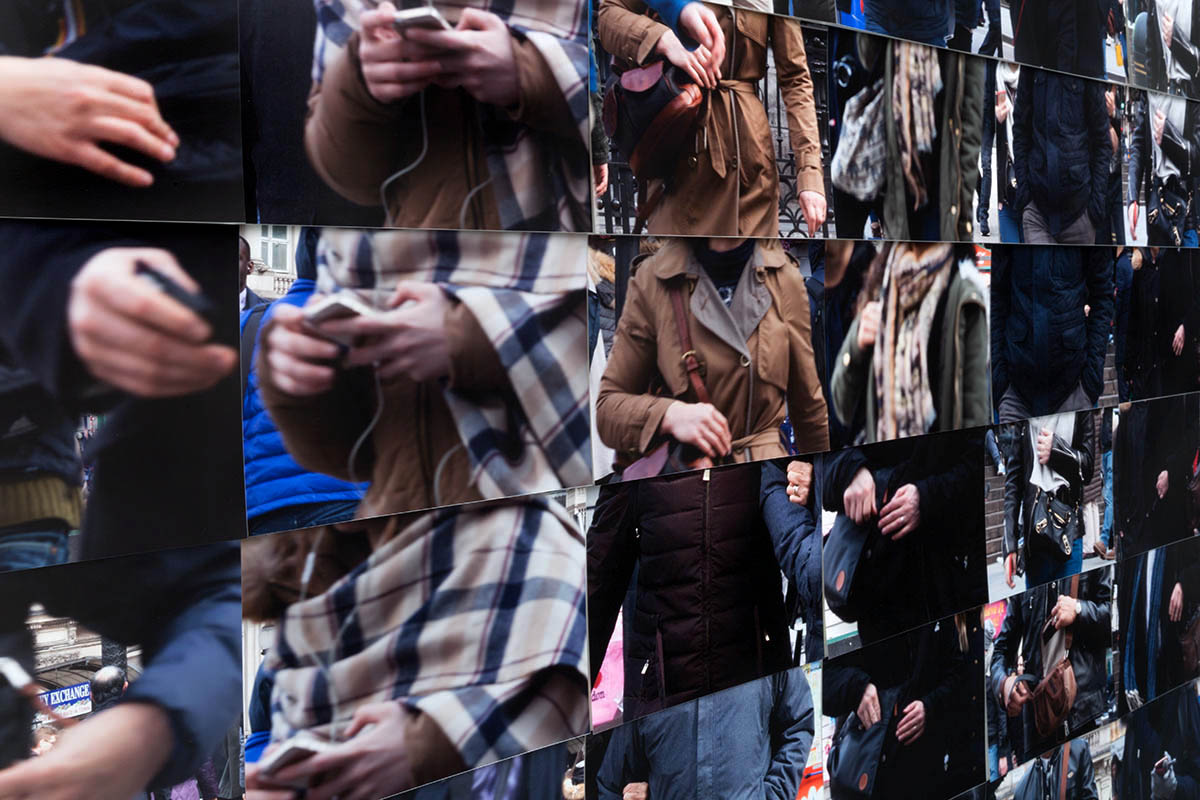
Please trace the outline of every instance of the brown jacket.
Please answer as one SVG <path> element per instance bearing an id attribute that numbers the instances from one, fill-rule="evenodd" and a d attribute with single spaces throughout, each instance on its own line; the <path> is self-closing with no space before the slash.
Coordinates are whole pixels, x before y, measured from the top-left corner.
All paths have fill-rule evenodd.
<path id="1" fill-rule="evenodd" d="M 801 27 L 794 19 L 713 5 L 727 42 L 727 56 L 719 89 L 710 93 L 708 114 L 691 153 L 681 153 L 670 188 L 647 223 L 649 232 L 659 234 L 693 234 L 772 238 L 779 237 L 779 180 L 774 142 L 765 106 L 756 94 L 756 85 L 766 74 L 768 45 L 773 52 L 778 86 L 783 98 L 797 170 L 797 191 L 811 190 L 824 195 L 820 134 Z M 655 46 L 668 28 L 648 15 L 642 0 L 602 0 L 597 16 L 601 44 L 611 55 L 629 64 L 641 65 L 655 60 Z M 657 193 L 659 182 L 652 182 L 648 191 Z"/>
<path id="2" fill-rule="evenodd" d="M 814 361 L 807 290 L 798 267 L 776 239 L 760 242 L 735 291 L 731 309 L 727 309 L 685 240 L 673 240 L 640 266 L 631 282 L 596 403 L 597 428 L 604 443 L 625 454 L 644 455 L 657 435 L 666 408 L 676 399 L 691 403 L 698 402 L 687 378 L 668 287 L 673 280 L 684 280 L 690 300 L 689 331 L 713 405 L 726 416 L 733 440 L 733 456 L 739 462 L 787 456 L 778 425 L 790 415 L 799 452 L 818 452 L 829 448 L 827 408 Z M 647 393 L 660 378 L 666 387 L 662 397 Z"/>
<path id="3" fill-rule="evenodd" d="M 369 370 L 340 371 L 333 390 L 321 395 L 300 398 L 283 392 L 275 382 L 269 362 L 271 321 L 259 338 L 261 351 L 256 361 L 263 399 L 293 458 L 307 469 L 348 480 L 370 480 L 370 485 L 356 515 L 363 518 L 483 499 L 470 479 L 470 463 L 438 381 L 415 382 L 403 376 L 382 381 L 383 413 L 358 455 L 354 477 L 350 474 L 349 461 L 352 450 L 376 411 L 374 382 Z M 465 306 L 456 303 L 446 315 L 451 364 L 450 385 L 461 390 L 492 394 L 507 386 L 507 377 L 485 333 Z M 390 537 L 391 529 L 373 531 L 372 540 Z M 383 521 L 386 526 L 399 526 L 404 520 L 395 517 Z"/>
<path id="4" fill-rule="evenodd" d="M 310 161 L 326 183 L 349 200 L 369 207 L 381 204 L 381 187 L 390 176 L 421 159 L 418 165 L 388 186 L 386 225 L 394 227 L 498 230 L 501 225 L 490 183 L 467 199 L 472 189 L 485 183 L 489 175 L 475 111 L 476 101 L 463 90 L 430 87 L 424 91 L 425 137 L 418 94 L 394 103 L 380 103 L 367 90 L 358 56 L 359 35 L 355 32 L 341 54 L 330 63 L 322 83 L 313 87 L 305 131 L 305 144 Z M 520 99 L 517 107 L 508 111 L 515 120 L 556 135 L 566 142 L 578 142 L 575 121 L 540 52 L 526 39 L 512 39 Z M 420 159 L 423 139 L 427 138 L 428 151 Z M 580 159 L 586 155 L 579 143 Z"/>

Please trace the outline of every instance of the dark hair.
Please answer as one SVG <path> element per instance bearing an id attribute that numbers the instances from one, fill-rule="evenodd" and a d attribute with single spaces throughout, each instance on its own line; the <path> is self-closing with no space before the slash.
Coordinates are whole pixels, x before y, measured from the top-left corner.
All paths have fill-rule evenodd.
<path id="1" fill-rule="evenodd" d="M 248 252 L 252 254 L 252 249 L 247 239 L 240 235 L 239 236 L 239 247 L 244 244 Z"/>

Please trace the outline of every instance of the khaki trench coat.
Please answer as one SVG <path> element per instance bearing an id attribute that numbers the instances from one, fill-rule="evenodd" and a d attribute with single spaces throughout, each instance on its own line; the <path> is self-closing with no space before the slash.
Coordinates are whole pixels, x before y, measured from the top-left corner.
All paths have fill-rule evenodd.
<path id="1" fill-rule="evenodd" d="M 777 240 L 760 241 L 736 288 L 731 309 L 726 307 L 685 240 L 673 240 L 641 265 L 629 284 L 627 296 L 596 403 L 596 423 L 602 442 L 628 456 L 638 456 L 650 450 L 668 406 L 675 400 L 698 402 L 686 373 L 669 290 L 672 281 L 685 280 L 685 295 L 690 296 L 688 329 L 712 403 L 726 417 L 733 440 L 733 457 L 738 462 L 786 456 L 778 426 L 790 415 L 799 452 L 814 452 L 829 449 L 828 413 L 814 358 L 807 290 L 798 267 Z M 661 396 L 648 393 L 659 380 L 666 386 Z"/>
<path id="2" fill-rule="evenodd" d="M 779 236 L 779 180 L 773 136 L 765 107 L 756 94 L 756 84 L 766 75 L 768 46 L 773 51 L 778 85 L 786 108 L 791 147 L 797 166 L 797 191 L 813 191 L 824 195 L 820 132 L 817 121 L 812 78 L 809 72 L 800 22 L 782 17 L 713 5 L 726 39 L 727 54 L 720 88 L 709 94 L 708 111 L 691 152 L 681 153 L 666 195 L 649 218 L 647 230 L 655 234 L 687 234 L 773 238 Z M 642 65 L 656 60 L 655 47 L 668 28 L 648 15 L 642 0 L 602 0 L 596 17 L 603 49 L 627 65 Z M 649 195 L 657 192 L 662 182 L 654 180 L 648 188 Z"/>

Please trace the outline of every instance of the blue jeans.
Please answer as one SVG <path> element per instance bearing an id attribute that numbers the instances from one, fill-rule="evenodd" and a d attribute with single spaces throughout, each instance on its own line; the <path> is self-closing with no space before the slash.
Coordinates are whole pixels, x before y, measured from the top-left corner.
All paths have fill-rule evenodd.
<path id="1" fill-rule="evenodd" d="M 999 767 L 999 748 L 998 744 L 989 744 L 987 756 L 988 774 L 988 782 L 996 782 L 1000 780 Z"/>
<path id="2" fill-rule="evenodd" d="M 56 528 L 48 523 L 45 528 L 21 530 L 5 529 L 0 530 L 0 572 L 31 569 L 65 563 L 69 558 L 68 543 L 68 532 L 64 527 Z"/>
<path id="3" fill-rule="evenodd" d="M 1028 554 L 1026 569 L 1026 587 L 1029 588 L 1063 578 L 1078 574 L 1082 571 L 1083 551 L 1083 540 L 1081 536 L 1073 542 L 1071 554 L 1065 562 L 1056 563 L 1051 557 L 1032 552 Z"/>
<path id="4" fill-rule="evenodd" d="M 1023 242 L 1022 235 L 1021 222 L 1018 214 L 1007 205 L 998 209 L 998 218 L 1000 230 L 1001 241 L 1005 243 L 1019 243 Z"/>
<path id="5" fill-rule="evenodd" d="M 1200 234 L 1194 229 L 1187 229 L 1183 234 L 1181 238 L 1182 244 L 1181 246 L 1185 248 L 1195 248 L 1200 246 Z"/>
<path id="6" fill-rule="evenodd" d="M 345 500 L 322 503 L 314 503 L 285 507 L 259 515 L 249 521 L 249 534 L 255 535 L 299 529 L 342 522 L 352 519 L 359 505 L 360 500 Z"/>

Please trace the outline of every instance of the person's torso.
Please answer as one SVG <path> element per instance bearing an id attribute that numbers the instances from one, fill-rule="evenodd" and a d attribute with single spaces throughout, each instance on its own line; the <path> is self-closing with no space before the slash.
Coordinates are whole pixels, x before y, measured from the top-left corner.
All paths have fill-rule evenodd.
<path id="1" fill-rule="evenodd" d="M 1186 130 L 1188 101 L 1181 97 L 1151 92 L 1147 94 L 1149 99 L 1148 122 L 1152 134 L 1155 114 L 1160 111 L 1164 113 L 1168 124 L 1181 133 Z M 1172 177 L 1182 177 L 1181 168 L 1164 155 L 1162 147 L 1152 135 L 1149 137 L 1152 147 L 1152 160 L 1155 177 L 1164 181 Z"/>

